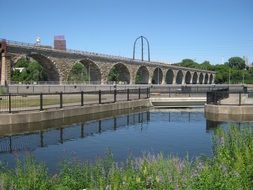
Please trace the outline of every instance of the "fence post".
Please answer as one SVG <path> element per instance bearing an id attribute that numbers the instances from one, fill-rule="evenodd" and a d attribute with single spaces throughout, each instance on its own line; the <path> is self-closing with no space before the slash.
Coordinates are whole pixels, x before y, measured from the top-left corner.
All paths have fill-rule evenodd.
<path id="1" fill-rule="evenodd" d="M 44 94 L 40 93 L 40 111 L 43 111 L 43 95 Z"/>
<path id="2" fill-rule="evenodd" d="M 118 101 L 117 100 L 117 91 L 118 90 L 114 89 L 114 102 Z"/>
<path id="3" fill-rule="evenodd" d="M 101 90 L 99 90 L 99 104 L 103 103 L 101 101 Z"/>
<path id="4" fill-rule="evenodd" d="M 139 86 L 138 93 L 138 99 L 140 99 L 141 93 L 141 88 Z"/>
<path id="5" fill-rule="evenodd" d="M 60 92 L 60 108 L 63 108 L 63 94 L 64 93 Z"/>
<path id="6" fill-rule="evenodd" d="M 239 92 L 239 106 L 241 106 L 241 92 Z"/>
<path id="7" fill-rule="evenodd" d="M 9 113 L 11 113 L 11 95 L 10 93 L 8 97 L 9 99 Z"/>
<path id="8" fill-rule="evenodd" d="M 129 89 L 127 89 L 127 101 L 129 101 L 129 93 L 130 93 Z"/>
<path id="9" fill-rule="evenodd" d="M 81 106 L 84 106 L 84 93 L 85 92 L 81 91 Z"/>

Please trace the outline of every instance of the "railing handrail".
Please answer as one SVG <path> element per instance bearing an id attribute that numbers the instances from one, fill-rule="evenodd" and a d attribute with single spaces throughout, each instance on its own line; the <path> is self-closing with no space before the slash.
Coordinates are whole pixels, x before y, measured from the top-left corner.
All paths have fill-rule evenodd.
<path id="1" fill-rule="evenodd" d="M 109 90 L 101 90 L 91 91 L 65 92 L 43 93 L 37 93 L 13 94 L 9 93 L 2 95 L 0 95 L 0 112 L 7 112 L 11 113 L 16 112 L 36 110 L 43 111 L 45 106 L 43 102 L 45 100 L 44 96 L 51 96 L 58 95 L 57 101 L 58 99 L 61 103 L 55 103 L 51 105 L 50 104 L 50 108 L 54 108 L 55 110 L 55 106 L 60 109 L 61 109 L 65 106 L 76 106 L 77 102 L 80 107 L 84 106 L 84 95 L 91 94 L 98 98 L 93 99 L 95 100 L 90 100 L 86 103 L 93 104 L 114 103 L 120 101 L 130 101 L 129 96 L 130 92 L 133 95 L 138 95 L 138 99 L 148 99 L 150 96 L 150 92 L 149 88 L 144 88 L 138 87 L 140 88 L 130 89 L 118 89 L 114 88 Z M 79 99 L 72 104 L 72 102 L 68 102 L 72 105 L 68 105 L 68 103 L 64 104 L 63 99 L 64 94 L 65 95 L 79 95 L 80 99 Z M 27 99 L 24 101 L 23 97 L 27 97 L 28 96 L 32 96 L 38 99 L 35 100 L 39 100 L 39 104 L 33 105 L 31 105 L 27 104 L 26 100 L 31 100 L 31 98 Z M 102 101 L 102 95 L 113 95 L 113 100 L 106 98 Z M 21 105 L 26 104 L 20 108 L 15 106 L 16 102 L 14 100 L 14 108 L 13 105 L 13 100 L 11 99 L 17 100 Z M 117 99 L 117 94 L 121 94 L 125 92 L 125 96 L 120 97 L 122 98 Z M 72 96 L 71 99 L 73 98 Z M 3 110 L 2 108 L 3 105 Z"/>
<path id="2" fill-rule="evenodd" d="M 144 63 L 151 64 L 156 64 L 159 68 L 159 66 L 163 67 L 164 66 L 168 66 L 168 65 L 172 68 L 182 69 L 183 70 L 202 71 L 202 72 L 215 74 L 216 73 L 215 71 L 198 69 L 194 68 L 190 68 L 174 65 L 168 62 L 164 62 L 152 61 L 151 62 L 144 60 L 143 62 L 141 59 L 137 59 L 133 60 L 132 58 L 128 58 L 128 57 L 112 55 L 100 53 L 92 52 L 87 51 L 70 49 L 62 50 L 54 49 L 52 46 L 48 45 L 36 45 L 36 43 L 33 44 L 33 43 L 22 42 L 4 39 L 0 37 L 0 41 L 6 41 L 7 43 L 8 44 L 25 47 L 30 47 L 40 49 L 42 50 L 53 51 L 64 53 L 72 53 L 90 56 L 95 56 L 113 59 L 121 60 L 132 61 L 136 62 L 140 64 Z"/>
<path id="3" fill-rule="evenodd" d="M 118 56 L 106 54 L 93 52 L 79 50 L 69 49 L 64 50 L 54 49 L 52 46 L 48 45 L 36 45 L 36 43 L 32 44 L 34 43 L 20 42 L 18 41 L 8 40 L 0 38 L 0 41 L 6 41 L 7 43 L 8 44 L 20 46 L 24 47 L 30 47 L 43 50 L 56 51 L 64 53 L 73 53 L 87 55 L 97 56 L 109 58 L 120 59 L 127 60 L 131 60 L 133 59 L 129 58 L 122 56 Z M 142 62 L 142 61 L 137 59 L 136 61 L 138 62 Z"/>

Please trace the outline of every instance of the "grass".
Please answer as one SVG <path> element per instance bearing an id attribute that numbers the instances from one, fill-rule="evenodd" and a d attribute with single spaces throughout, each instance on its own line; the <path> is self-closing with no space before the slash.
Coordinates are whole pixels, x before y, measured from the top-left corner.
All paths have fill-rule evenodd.
<path id="1" fill-rule="evenodd" d="M 13 96 L 12 99 L 12 108 L 39 107 L 40 105 L 40 101 L 39 96 Z M 60 104 L 60 100 L 59 95 L 54 95 L 46 96 L 46 94 L 43 98 L 43 106 L 58 105 Z M 79 105 L 81 103 L 81 99 L 80 95 L 69 95 L 67 96 L 63 96 L 63 101 L 64 105 L 74 103 Z M 84 102 L 94 102 L 94 101 L 98 102 L 98 96 L 96 95 L 88 95 L 84 96 Z M 0 102 L 0 108 L 8 107 L 9 103 L 8 97 L 6 96 L 1 96 L 2 100 Z M 102 100 L 105 100 L 107 98 L 102 98 Z"/>
<path id="2" fill-rule="evenodd" d="M 4 95 L 6 92 L 6 88 L 4 87 L 0 87 L 0 95 Z"/>
<path id="3" fill-rule="evenodd" d="M 0 189 L 31 190 L 39 189 L 42 190 L 81 190 L 85 189 L 98 190 L 143 190 L 147 189 L 166 190 L 174 189 L 181 190 L 192 190 L 196 189 L 211 190 L 248 190 L 253 189 L 253 136 L 252 129 L 248 128 L 241 128 L 231 127 L 225 130 L 221 129 L 216 131 L 213 137 L 213 150 L 214 156 L 211 158 L 204 157 L 196 159 L 192 161 L 187 158 L 181 159 L 172 156 L 154 155 L 149 154 L 139 158 L 130 158 L 123 163 L 118 163 L 114 161 L 111 152 L 103 159 L 99 159 L 93 164 L 85 162 L 75 161 L 65 161 L 62 165 L 60 172 L 54 175 L 49 175 L 46 168 L 42 163 L 37 163 L 32 157 L 27 157 L 23 164 L 17 160 L 17 166 L 14 170 L 1 169 L 0 180 Z"/>

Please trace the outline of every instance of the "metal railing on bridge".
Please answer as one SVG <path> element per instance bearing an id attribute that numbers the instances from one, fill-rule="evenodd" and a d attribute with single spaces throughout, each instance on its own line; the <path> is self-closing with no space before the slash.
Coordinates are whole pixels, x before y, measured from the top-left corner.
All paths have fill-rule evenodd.
<path id="1" fill-rule="evenodd" d="M 51 46 L 45 45 L 39 45 L 31 43 L 20 42 L 11 40 L 8 40 L 0 38 L 0 41 L 4 41 L 8 44 L 17 46 L 26 47 L 35 48 L 41 50 L 53 51 L 57 52 L 66 53 L 70 53 L 86 55 L 93 56 L 105 57 L 105 58 L 125 60 L 132 61 L 132 58 L 127 58 L 127 57 L 111 55 L 100 53 L 91 52 L 78 50 L 71 49 L 61 50 L 55 49 Z M 143 63 L 143 61 L 141 60 L 136 59 L 135 61 L 138 62 Z M 163 64 L 158 62 L 155 64 L 161 65 Z"/>
<path id="2" fill-rule="evenodd" d="M 128 101 L 142 99 L 146 99 L 150 97 L 150 88 L 138 88 L 136 89 L 127 89 L 119 90 L 117 89 L 92 91 L 70 92 L 45 93 L 15 94 L 8 94 L 0 95 L 0 113 L 6 112 L 11 113 L 39 110 L 40 111 L 51 109 L 61 109 L 64 107 L 72 107 L 90 105 L 94 104 L 98 104 L 113 103 L 121 101 Z"/>

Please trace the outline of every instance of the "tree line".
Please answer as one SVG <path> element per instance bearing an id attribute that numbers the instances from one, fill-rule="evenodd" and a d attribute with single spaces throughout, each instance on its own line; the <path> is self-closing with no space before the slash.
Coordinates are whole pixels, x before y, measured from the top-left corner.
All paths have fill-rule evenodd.
<path id="1" fill-rule="evenodd" d="M 183 59 L 181 62 L 174 64 L 180 66 L 193 68 L 207 70 L 215 71 L 216 72 L 215 79 L 215 83 L 220 84 L 226 83 L 235 84 L 245 83 L 246 84 L 253 84 L 253 67 L 248 67 L 250 66 L 246 65 L 245 60 L 240 57 L 232 57 L 228 59 L 228 61 L 223 64 L 218 64 L 214 65 L 209 62 L 210 61 L 205 61 L 202 63 L 198 63 L 191 59 Z"/>

